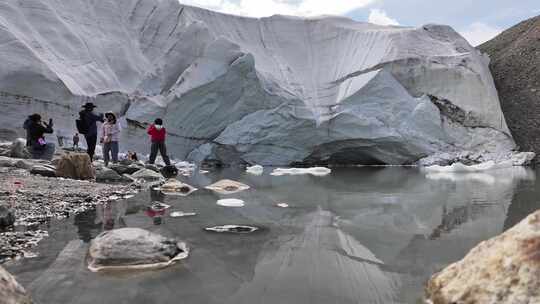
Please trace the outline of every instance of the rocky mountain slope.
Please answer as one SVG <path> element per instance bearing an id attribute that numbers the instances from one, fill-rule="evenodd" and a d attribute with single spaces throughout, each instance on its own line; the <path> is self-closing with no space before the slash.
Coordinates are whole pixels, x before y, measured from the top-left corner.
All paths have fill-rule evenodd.
<path id="1" fill-rule="evenodd" d="M 233 16 L 181 5 L 175 0 L 106 0 L 90 2 L 83 0 L 4 0 L 0 4 L 0 100 L 3 106 L 0 128 L 5 136 L 14 136 L 25 116 L 31 112 L 40 112 L 57 120 L 56 127 L 68 134 L 73 132 L 75 116 L 83 102 L 91 101 L 98 104 L 101 111 L 113 110 L 124 118 L 123 149 L 148 150 L 143 127 L 157 117 L 163 117 L 170 132 L 169 149 L 176 157 L 198 161 L 211 160 L 226 163 L 259 163 L 265 165 L 286 165 L 295 163 L 398 164 L 410 163 L 434 154 L 458 155 L 482 154 L 495 159 L 515 147 L 501 111 L 497 94 L 484 57 L 448 26 L 431 25 L 415 28 L 377 26 L 337 17 L 301 18 L 278 16 L 256 19 Z"/>
<path id="2" fill-rule="evenodd" d="M 491 58 L 490 66 L 501 101 L 502 109 L 506 117 L 510 129 L 518 145 L 524 150 L 540 152 L 540 30 L 540 16 L 522 22 L 507 30 L 492 40 L 480 46 L 480 50 L 488 54 Z"/>

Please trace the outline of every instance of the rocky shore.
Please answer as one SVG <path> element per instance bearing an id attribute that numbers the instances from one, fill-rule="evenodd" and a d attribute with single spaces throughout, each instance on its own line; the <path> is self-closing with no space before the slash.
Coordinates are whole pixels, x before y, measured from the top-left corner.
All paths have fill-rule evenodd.
<path id="1" fill-rule="evenodd" d="M 9 259 L 24 257 L 32 257 L 36 255 L 32 250 L 38 243 L 42 239 L 48 235 L 44 228 L 50 220 L 69 217 L 93 208 L 97 205 L 131 197 L 140 190 L 145 181 L 154 181 L 162 178 L 157 166 L 146 166 L 141 163 L 124 162 L 107 169 L 99 160 L 90 165 L 89 158 L 84 154 L 59 151 L 52 161 L 34 160 L 17 157 L 25 157 L 24 148 L 18 140 L 10 145 L 4 144 L 0 152 L 0 264 Z M 88 176 L 86 180 L 59 177 L 73 174 L 77 176 Z M 80 163 L 73 163 L 74 159 Z"/>
<path id="2" fill-rule="evenodd" d="M 88 210 L 96 205 L 124 198 L 128 195 L 131 195 L 137 191 L 133 185 L 125 184 L 112 185 L 108 184 L 102 184 L 90 181 L 83 181 L 60 178 L 45 177 L 32 174 L 27 170 L 15 168 L 3 167 L 0 176 L 0 206 L 5 210 L 6 218 L 9 214 L 13 221 L 12 225 L 5 225 L 4 231 L 0 233 L 0 263 L 7 259 L 22 256 L 33 256 L 31 249 L 48 233 L 39 229 L 41 225 L 55 218 L 64 218 Z"/>

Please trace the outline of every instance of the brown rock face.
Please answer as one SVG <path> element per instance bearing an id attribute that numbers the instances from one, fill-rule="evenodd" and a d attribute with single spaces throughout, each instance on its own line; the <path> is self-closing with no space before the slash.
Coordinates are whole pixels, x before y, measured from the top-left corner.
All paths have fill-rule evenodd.
<path id="1" fill-rule="evenodd" d="M 540 303 L 540 210 L 529 216 L 517 225 L 499 236 L 483 242 L 471 250 L 464 259 L 451 265 L 431 278 L 426 288 L 426 296 L 434 304 L 464 304 L 483 303 L 514 304 Z"/>
<path id="2" fill-rule="evenodd" d="M 88 154 L 84 153 L 70 153 L 62 156 L 62 157 L 58 162 L 56 166 L 56 176 L 61 177 L 75 179 L 79 179 L 83 180 L 95 178 L 95 171 L 89 158 Z"/>
<path id="3" fill-rule="evenodd" d="M 33 303 L 23 287 L 18 284 L 13 276 L 0 266 L 0 304 L 28 304 Z"/>
<path id="4" fill-rule="evenodd" d="M 540 150 L 540 16 L 522 22 L 507 30 L 492 40 L 480 46 L 479 49 L 490 56 L 491 60 L 490 66 L 500 98 L 503 111 L 508 125 L 517 143 L 523 151 L 532 151 L 539 154 Z"/>

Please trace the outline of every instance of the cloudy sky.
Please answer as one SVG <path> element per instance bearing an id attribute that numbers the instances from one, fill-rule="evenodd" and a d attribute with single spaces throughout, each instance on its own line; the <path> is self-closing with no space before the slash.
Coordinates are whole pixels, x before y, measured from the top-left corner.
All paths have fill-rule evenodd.
<path id="1" fill-rule="evenodd" d="M 490 39 L 505 29 L 523 20 L 536 15 L 540 15 L 540 0 L 398 0 L 180 0 L 181 3 L 198 6 L 232 14 L 256 17 L 264 17 L 276 14 L 281 14 L 301 16 L 332 15 L 343 15 L 359 21 L 368 21 L 373 23 L 412 26 L 417 26 L 429 23 L 447 24 L 452 26 L 473 44 L 477 45 Z"/>

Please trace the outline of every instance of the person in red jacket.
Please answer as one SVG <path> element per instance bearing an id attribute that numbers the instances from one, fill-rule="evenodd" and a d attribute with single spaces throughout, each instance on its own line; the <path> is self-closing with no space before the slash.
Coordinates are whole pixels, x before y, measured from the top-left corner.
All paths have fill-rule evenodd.
<path id="1" fill-rule="evenodd" d="M 171 165 L 169 157 L 167 155 L 165 142 L 166 134 L 166 130 L 163 126 L 163 121 L 159 118 L 155 120 L 154 124 L 150 125 L 147 132 L 150 136 L 151 140 L 151 150 L 149 162 L 150 164 L 154 164 L 158 151 L 159 151 L 165 164 L 169 167 Z"/>

